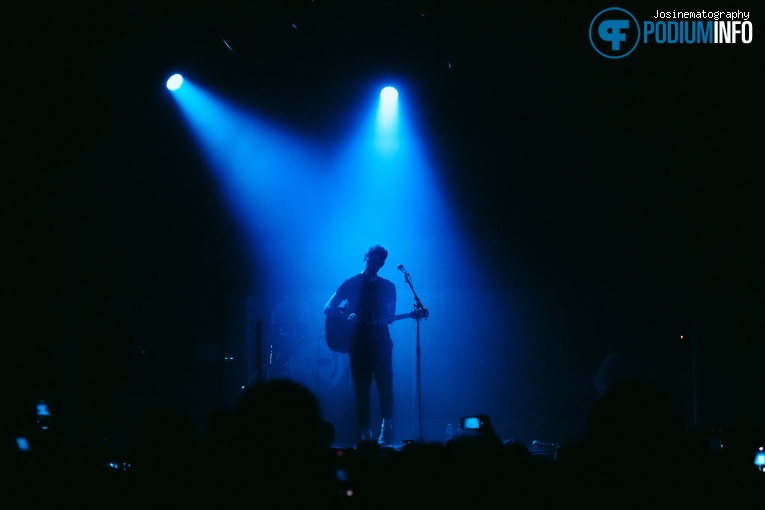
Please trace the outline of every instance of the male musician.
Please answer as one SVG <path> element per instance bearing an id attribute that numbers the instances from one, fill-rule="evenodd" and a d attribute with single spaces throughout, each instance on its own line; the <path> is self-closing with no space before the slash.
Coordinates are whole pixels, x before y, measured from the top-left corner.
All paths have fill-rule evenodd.
<path id="1" fill-rule="evenodd" d="M 352 331 L 351 340 L 348 351 L 355 393 L 357 422 L 360 428 L 362 441 L 372 439 L 370 405 L 371 386 L 374 379 L 379 396 L 382 423 L 378 443 L 382 446 L 390 445 L 393 437 L 392 417 L 393 403 L 392 341 L 388 326 L 395 315 L 396 301 L 396 287 L 391 281 L 379 276 L 378 272 L 387 259 L 388 252 L 381 244 L 368 247 L 364 257 L 365 266 L 363 271 L 345 280 L 331 297 L 324 308 L 324 313 L 330 317 L 344 316 Z"/>

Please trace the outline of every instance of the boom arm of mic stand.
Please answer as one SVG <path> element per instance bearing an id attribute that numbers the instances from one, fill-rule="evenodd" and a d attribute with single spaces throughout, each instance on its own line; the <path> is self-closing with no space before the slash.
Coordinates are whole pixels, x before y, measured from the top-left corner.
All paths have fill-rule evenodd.
<path id="1" fill-rule="evenodd" d="M 405 275 L 405 281 L 409 286 L 413 293 L 414 298 L 415 302 L 415 308 L 417 311 L 421 311 L 425 309 L 416 292 L 413 286 L 409 273 L 407 272 Z M 419 314 L 416 319 L 418 320 L 420 319 Z"/>

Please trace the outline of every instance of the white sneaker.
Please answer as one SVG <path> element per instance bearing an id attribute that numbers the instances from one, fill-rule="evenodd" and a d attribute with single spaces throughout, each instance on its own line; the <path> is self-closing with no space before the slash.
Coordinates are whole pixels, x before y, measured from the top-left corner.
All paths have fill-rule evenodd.
<path id="1" fill-rule="evenodd" d="M 386 446 L 391 444 L 393 440 L 393 428 L 392 423 L 390 419 L 383 419 L 381 427 L 381 431 L 380 435 L 378 439 L 378 444 L 381 446 Z"/>

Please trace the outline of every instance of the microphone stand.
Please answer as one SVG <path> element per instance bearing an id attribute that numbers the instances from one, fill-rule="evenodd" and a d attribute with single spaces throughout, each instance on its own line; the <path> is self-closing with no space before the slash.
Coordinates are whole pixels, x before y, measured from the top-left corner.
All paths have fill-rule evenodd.
<path id="1" fill-rule="evenodd" d="M 424 439 L 422 433 L 422 420 L 421 375 L 421 360 L 420 337 L 420 325 L 422 313 L 425 309 L 420 300 L 413 286 L 409 273 L 402 268 L 400 268 L 404 273 L 406 282 L 409 286 L 413 293 L 415 303 L 414 305 L 415 317 L 417 325 L 416 328 L 416 384 L 417 420 L 417 437 L 416 441 L 419 443 L 424 443 Z"/>

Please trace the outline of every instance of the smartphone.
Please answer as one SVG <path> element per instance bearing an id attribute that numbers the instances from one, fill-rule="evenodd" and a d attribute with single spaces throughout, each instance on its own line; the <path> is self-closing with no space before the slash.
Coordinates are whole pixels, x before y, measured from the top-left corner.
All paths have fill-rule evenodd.
<path id="1" fill-rule="evenodd" d="M 50 410 L 48 405 L 45 401 L 41 400 L 36 404 L 36 420 L 38 425 L 41 429 L 46 430 L 49 428 L 51 416 L 50 415 Z"/>
<path id="2" fill-rule="evenodd" d="M 480 430 L 482 427 L 482 422 L 480 418 L 476 416 L 470 416 L 466 417 L 462 417 L 461 420 L 460 427 L 464 430 Z"/>
<path id="3" fill-rule="evenodd" d="M 754 463 L 760 471 L 765 471 L 765 447 L 760 446 L 758 449 L 755 456 Z"/>

